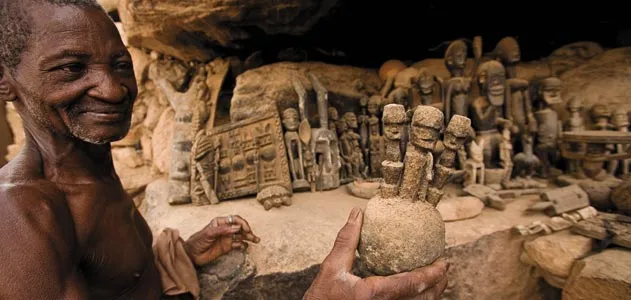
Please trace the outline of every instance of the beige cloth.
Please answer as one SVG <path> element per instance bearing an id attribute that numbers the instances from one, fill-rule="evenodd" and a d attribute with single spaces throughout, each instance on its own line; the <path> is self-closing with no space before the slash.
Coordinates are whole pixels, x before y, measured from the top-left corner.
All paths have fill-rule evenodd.
<path id="1" fill-rule="evenodd" d="M 171 228 L 166 228 L 157 238 L 153 248 L 155 264 L 160 274 L 162 283 L 163 293 L 168 296 L 180 295 L 190 293 L 195 299 L 199 299 L 200 289 L 196 270 L 184 247 L 184 241 L 179 235 L 179 231 Z"/>

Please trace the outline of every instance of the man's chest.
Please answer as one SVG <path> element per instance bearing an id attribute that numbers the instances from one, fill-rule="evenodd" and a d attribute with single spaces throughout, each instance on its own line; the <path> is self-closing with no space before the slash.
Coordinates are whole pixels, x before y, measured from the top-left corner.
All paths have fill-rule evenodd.
<path id="1" fill-rule="evenodd" d="M 145 221 L 135 208 L 133 202 L 125 193 L 120 186 L 102 185 L 95 185 L 74 190 L 67 194 L 68 200 L 74 220 L 80 256 L 78 264 L 94 299 L 115 297 L 132 292 L 142 286 L 158 284 L 152 288 L 159 292 L 160 288 L 153 261 L 151 232 Z"/>

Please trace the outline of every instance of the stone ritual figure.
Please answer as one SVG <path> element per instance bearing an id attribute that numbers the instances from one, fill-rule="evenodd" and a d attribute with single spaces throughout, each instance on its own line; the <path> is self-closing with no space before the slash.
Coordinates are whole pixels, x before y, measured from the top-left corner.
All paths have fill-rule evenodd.
<path id="1" fill-rule="evenodd" d="M 471 120 L 464 116 L 458 115 L 454 115 L 446 128 L 443 139 L 444 149 L 434 167 L 434 173 L 427 197 L 427 202 L 435 207 L 444 195 L 443 188 L 455 171 L 455 166 L 457 157 L 460 151 L 463 147 L 469 136 L 470 132 Z"/>
<path id="2" fill-rule="evenodd" d="M 434 158 L 432 152 L 439 138 L 440 131 L 443 129 L 443 114 L 439 109 L 429 106 L 418 106 L 415 111 L 410 126 L 410 138 L 406 151 L 404 162 L 405 162 L 402 181 L 399 196 L 405 200 L 416 201 L 420 199 L 425 201 L 429 185 L 433 178 Z"/>
<path id="3" fill-rule="evenodd" d="M 191 172 L 191 190 L 192 204 L 197 205 L 218 204 L 219 200 L 216 193 L 219 163 L 220 159 L 220 146 L 218 141 L 208 136 L 205 130 L 199 130 L 193 143 L 191 154 L 192 155 Z"/>
<path id="4" fill-rule="evenodd" d="M 545 178 L 549 176 L 551 168 L 558 162 L 559 154 L 559 146 L 558 139 L 562 132 L 562 125 L 558 118 L 558 113 L 550 106 L 562 103 L 561 94 L 561 80 L 556 77 L 550 77 L 543 80 L 539 85 L 537 95 L 535 116 L 537 127 L 535 153 L 541 161 L 541 176 Z"/>
<path id="5" fill-rule="evenodd" d="M 349 174 L 354 179 L 365 178 L 365 165 L 362 150 L 360 146 L 360 136 L 356 131 L 358 127 L 357 116 L 352 112 L 347 112 L 343 115 L 342 120 L 346 127 L 346 130 L 341 137 L 341 154 L 348 162 L 351 168 Z"/>
<path id="6" fill-rule="evenodd" d="M 202 96 L 208 95 L 205 74 L 201 72 L 195 76 L 186 92 L 180 93 L 164 78 L 155 81 L 156 85 L 161 89 L 168 99 L 175 112 L 175 122 L 173 130 L 173 147 L 171 151 L 171 162 L 169 172 L 169 194 L 168 201 L 171 205 L 191 203 L 191 192 L 190 188 L 191 176 L 191 151 L 193 140 L 197 131 L 193 124 L 193 116 L 197 107 L 197 102 L 206 100 Z"/>
<path id="7" fill-rule="evenodd" d="M 397 195 L 401 172 L 403 168 L 402 157 L 402 153 L 400 139 L 407 119 L 405 109 L 403 105 L 395 104 L 389 104 L 384 107 L 382 121 L 384 134 L 383 138 L 385 143 L 385 157 L 381 164 L 384 177 L 384 183 L 381 188 L 381 197 L 386 198 L 393 197 Z"/>
<path id="8" fill-rule="evenodd" d="M 445 248 L 445 227 L 441 216 L 436 207 L 442 196 L 442 187 L 453 173 L 458 150 L 462 147 L 469 133 L 470 120 L 463 116 L 454 116 L 447 126 L 443 142 L 445 149 L 435 162 L 432 152 L 444 127 L 444 114 L 437 107 L 420 105 L 415 109 L 410 126 L 410 145 L 406 148 L 402 179 L 398 184 L 398 191 L 395 196 L 385 197 L 383 188 L 381 193 L 368 201 L 358 249 L 360 260 L 369 271 L 377 275 L 388 275 L 408 271 L 414 268 L 431 263 L 443 255 Z M 384 114 L 384 128 L 394 109 L 403 120 L 404 107 L 387 105 Z M 388 173 L 386 166 L 393 161 L 387 159 L 384 163 L 384 174 Z M 390 182 L 398 176 L 394 174 L 385 181 Z M 385 129 L 386 138 L 388 138 L 388 129 Z"/>
<path id="9" fill-rule="evenodd" d="M 470 108 L 470 114 L 473 127 L 476 133 L 475 141 L 480 145 L 484 139 L 484 163 L 486 168 L 497 168 L 499 163 L 499 146 L 502 140 L 502 136 L 498 130 L 498 125 L 502 124 L 503 116 L 503 107 L 505 103 L 505 70 L 502 64 L 496 61 L 492 60 L 481 63 L 477 71 L 477 79 L 481 95 L 474 100 Z"/>
<path id="10" fill-rule="evenodd" d="M 369 156 L 369 164 L 370 176 L 374 178 L 378 178 L 382 176 L 381 170 L 381 166 L 385 153 L 385 146 L 381 131 L 381 124 L 378 115 L 381 102 L 381 96 L 377 95 L 373 95 L 369 100 L 368 105 L 368 110 L 369 116 L 368 120 L 369 124 L 369 143 L 370 147 Z"/>
<path id="11" fill-rule="evenodd" d="M 529 90 L 530 82 L 517 76 L 517 66 L 521 60 L 520 48 L 516 39 L 512 37 L 506 37 L 499 41 L 495 49 L 495 53 L 498 57 L 506 69 L 507 78 L 506 83 L 506 92 L 505 117 L 513 122 L 519 131 L 514 133 L 519 139 L 518 141 L 523 144 L 524 133 L 527 129 L 530 134 L 537 132 L 537 127 L 536 120 L 533 113 Z"/>
<path id="12" fill-rule="evenodd" d="M 459 39 L 451 43 L 447 49 L 445 55 L 445 65 L 451 74 L 451 78 L 445 82 L 446 93 L 443 101 L 443 105 L 445 113 L 445 122 L 449 122 L 452 115 L 458 115 L 467 116 L 469 112 L 469 94 L 472 82 L 471 78 L 464 76 L 464 69 L 466 65 L 467 57 L 467 45 L 464 40 Z"/>
<path id="13" fill-rule="evenodd" d="M 298 133 L 299 120 L 298 111 L 293 108 L 286 108 L 282 114 L 282 123 L 285 129 L 285 144 L 289 161 L 289 165 L 292 178 L 292 189 L 297 190 L 310 187 L 310 185 L 306 178 L 303 162 L 304 162 L 302 145 Z"/>
<path id="14" fill-rule="evenodd" d="M 612 123 L 616 130 L 622 132 L 628 132 L 628 127 L 630 123 L 627 110 L 622 109 L 617 109 L 613 114 L 612 119 Z M 629 167 L 631 159 L 624 159 L 622 160 L 610 161 L 608 167 L 608 173 L 614 177 L 619 168 L 619 173 L 624 177 L 628 177 L 629 173 Z M 625 153 L 629 150 L 627 145 L 618 144 L 614 146 L 617 154 Z"/>
<path id="15" fill-rule="evenodd" d="M 570 114 L 569 117 L 564 125 L 564 131 L 574 132 L 581 131 L 585 130 L 585 127 L 583 118 L 581 115 L 582 106 L 581 101 L 577 98 L 573 98 L 568 101 L 567 108 Z M 568 159 L 568 173 L 573 175 L 578 178 L 584 178 L 585 176 L 583 172 L 579 161 Z M 569 145 L 570 150 L 576 152 L 582 152 L 583 144 L 573 143 Z"/>
<path id="16" fill-rule="evenodd" d="M 472 141 L 469 145 L 469 158 L 465 162 L 464 167 L 465 173 L 465 177 L 464 186 L 478 183 L 484 185 L 485 181 L 485 169 L 483 152 L 484 146 L 484 140 L 481 140 L 481 144 L 476 143 L 478 142 Z M 500 157 L 502 157 L 502 153 L 500 149 Z"/>

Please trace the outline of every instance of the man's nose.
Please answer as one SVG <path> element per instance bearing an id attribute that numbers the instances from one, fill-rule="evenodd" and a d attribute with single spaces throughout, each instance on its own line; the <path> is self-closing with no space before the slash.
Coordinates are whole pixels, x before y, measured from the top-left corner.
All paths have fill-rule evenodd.
<path id="1" fill-rule="evenodd" d="M 128 95 L 129 89 L 115 76 L 109 71 L 105 70 L 99 71 L 97 76 L 94 76 L 95 83 L 93 88 L 89 89 L 87 94 L 92 97 L 108 102 L 113 103 L 118 103 L 124 101 Z"/>

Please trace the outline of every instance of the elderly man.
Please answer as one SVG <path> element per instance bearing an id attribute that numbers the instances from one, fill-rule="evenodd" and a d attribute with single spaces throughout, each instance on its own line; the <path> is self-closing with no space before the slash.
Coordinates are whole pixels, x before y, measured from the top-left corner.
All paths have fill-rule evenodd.
<path id="1" fill-rule="evenodd" d="M 154 242 L 147 224 L 124 191 L 113 167 L 109 143 L 120 139 L 128 133 L 133 102 L 137 94 L 132 62 L 114 24 L 94 0 L 0 0 L 0 99 L 12 102 L 23 119 L 26 141 L 22 152 L 0 171 L 0 278 L 0 299 L 159 299 L 165 297 L 198 297 L 195 266 L 201 266 L 234 249 L 245 249 L 250 242 L 259 242 L 246 221 L 238 216 L 220 217 L 184 242 L 176 230 L 166 229 Z M 373 277 L 361 279 L 350 273 L 362 223 L 362 210 L 354 209 L 338 236 L 332 251 L 322 264 L 321 272 L 306 294 L 305 299 L 385 299 L 431 297 L 441 294 L 446 284 L 446 263 L 439 263 L 411 272 L 383 278 Z"/>

